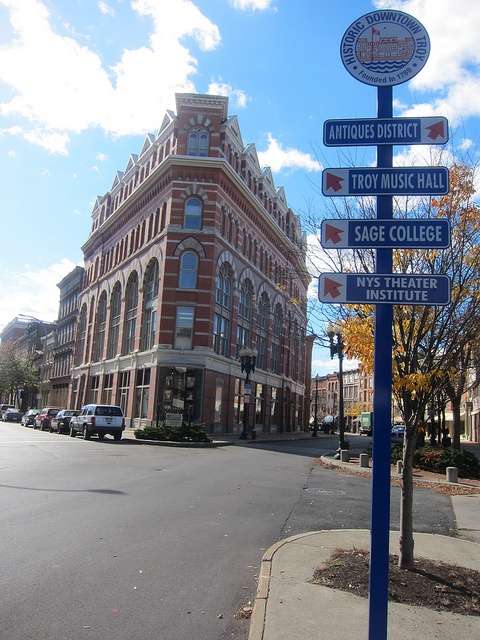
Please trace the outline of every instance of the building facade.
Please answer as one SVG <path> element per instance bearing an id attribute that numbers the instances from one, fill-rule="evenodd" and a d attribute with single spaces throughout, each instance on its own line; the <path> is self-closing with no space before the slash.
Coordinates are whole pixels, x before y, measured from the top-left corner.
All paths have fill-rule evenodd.
<path id="1" fill-rule="evenodd" d="M 68 408 L 69 392 L 71 376 L 78 309 L 78 299 L 83 286 L 84 271 L 82 267 L 77 266 L 57 284 L 59 291 L 59 308 L 55 331 L 55 339 L 52 346 L 51 357 L 52 361 L 50 369 L 50 384 L 49 405 L 58 407 Z"/>
<path id="2" fill-rule="evenodd" d="M 276 188 L 270 170 L 260 168 L 254 144 L 244 145 L 236 116 L 228 116 L 228 97 L 178 93 L 176 100 L 177 113 L 167 112 L 157 136 L 147 135 L 139 156 L 131 154 L 124 172 L 118 172 L 108 193 L 98 198 L 93 208 L 91 233 L 84 244 L 85 274 L 79 309 L 69 405 L 77 408 L 87 402 L 110 402 L 122 405 L 129 425 L 136 427 L 163 421 L 169 413 L 180 413 L 187 419 L 205 424 L 207 432 L 240 432 L 247 411 L 248 427 L 274 433 L 308 428 L 312 341 L 306 337 L 307 288 L 310 280 L 305 263 L 306 248 L 299 219 L 288 206 L 283 188 Z M 256 355 L 255 370 L 251 377 L 251 393 L 245 393 L 239 353 L 248 348 Z"/>

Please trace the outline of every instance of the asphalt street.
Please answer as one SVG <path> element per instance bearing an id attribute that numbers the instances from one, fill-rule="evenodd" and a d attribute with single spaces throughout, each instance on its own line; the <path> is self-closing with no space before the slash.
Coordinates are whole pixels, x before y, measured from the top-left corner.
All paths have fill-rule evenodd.
<path id="1" fill-rule="evenodd" d="M 96 640 L 200 640 L 247 639 L 250 621 L 234 617 L 239 607 L 253 599 L 260 564 L 264 551 L 280 538 L 316 529 L 369 528 L 370 479 L 333 472 L 315 464 L 313 459 L 335 447 L 336 436 L 300 441 L 200 449 L 171 448 L 123 442 L 74 439 L 4 423 L 0 424 L 0 493 L 2 508 L 0 531 L 3 547 L 3 566 L 0 584 L 3 601 L 0 622 L 1 640 L 74 640 L 86 638 Z M 415 492 L 415 528 L 449 535 L 454 523 L 449 498 L 424 489 Z M 392 528 L 398 528 L 398 491 L 392 490 Z"/>

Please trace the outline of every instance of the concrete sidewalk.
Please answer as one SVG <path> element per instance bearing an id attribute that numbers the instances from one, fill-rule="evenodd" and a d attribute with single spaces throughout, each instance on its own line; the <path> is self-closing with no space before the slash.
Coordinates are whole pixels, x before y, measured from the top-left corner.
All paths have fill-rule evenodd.
<path id="1" fill-rule="evenodd" d="M 333 637 L 337 640 L 367 639 L 369 623 L 368 601 L 352 594 L 310 583 L 315 568 L 327 560 L 335 549 L 370 548 L 370 532 L 366 530 L 336 530 L 311 532 L 291 537 L 274 544 L 263 556 L 258 587 L 251 620 L 249 640 L 310 640 Z M 480 482 L 466 480 L 461 482 L 479 493 L 451 496 L 459 538 L 419 533 L 414 534 L 416 556 L 445 562 L 480 571 Z M 388 615 L 388 640 L 403 640 L 409 637 L 416 637 L 422 640 L 462 640 L 466 638 L 480 638 L 480 617 L 454 614 L 389 602 Z M 372 468 L 359 468 L 356 464 L 338 462 L 326 457 L 331 466 L 349 467 L 351 472 L 368 473 Z M 399 532 L 390 531 L 390 553 L 399 554 Z M 432 474 L 415 473 L 417 482 L 432 482 Z M 436 482 L 445 482 L 445 477 L 437 476 Z"/>
<path id="2" fill-rule="evenodd" d="M 370 532 L 366 530 L 337 530 L 306 533 L 286 539 L 272 546 L 263 557 L 258 588 L 251 621 L 249 640 L 312 640 L 320 638 L 334 638 L 338 640 L 356 640 L 368 637 L 368 600 L 351 594 L 310 583 L 315 568 L 327 559 L 336 548 L 370 548 Z M 388 635 L 389 640 L 403 640 L 414 637 L 424 640 L 460 640 L 480 637 L 480 617 L 445 613 L 421 607 L 415 607 L 389 602 Z M 419 556 L 456 564 L 480 571 L 480 546 L 473 542 L 451 537 L 416 533 L 415 537 L 415 552 Z M 398 553 L 398 532 L 390 532 L 390 553 Z M 475 496 L 477 508 L 480 506 L 480 496 Z"/>

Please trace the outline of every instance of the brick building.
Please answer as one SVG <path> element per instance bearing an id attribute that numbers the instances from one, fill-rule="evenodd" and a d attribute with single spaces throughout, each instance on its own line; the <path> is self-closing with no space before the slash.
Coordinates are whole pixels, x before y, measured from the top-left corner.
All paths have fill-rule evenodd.
<path id="1" fill-rule="evenodd" d="M 147 135 L 139 155 L 131 154 L 124 172 L 117 172 L 110 191 L 96 201 L 93 209 L 91 234 L 84 244 L 85 276 L 81 294 L 69 405 L 76 408 L 87 402 L 116 402 L 124 408 L 128 424 L 135 427 L 165 419 L 165 412 L 178 412 L 206 425 L 207 432 L 240 432 L 244 414 L 244 375 L 240 370 L 239 354 L 244 347 L 258 351 L 247 416 L 249 425 L 269 433 L 307 429 L 312 341 L 306 335 L 307 288 L 310 279 L 305 265 L 305 244 L 298 216 L 288 207 L 283 188 L 275 188 L 271 170 L 260 168 L 254 144 L 244 145 L 236 116 L 228 116 L 228 97 L 179 93 L 176 97 L 177 113 L 167 112 L 157 135 Z"/>

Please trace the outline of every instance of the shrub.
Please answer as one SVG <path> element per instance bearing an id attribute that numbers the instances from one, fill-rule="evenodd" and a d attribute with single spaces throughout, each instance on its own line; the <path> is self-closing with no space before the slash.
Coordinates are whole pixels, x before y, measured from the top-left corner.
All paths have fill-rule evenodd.
<path id="1" fill-rule="evenodd" d="M 445 473 L 447 467 L 453 466 L 457 468 L 459 477 L 478 479 L 480 478 L 480 461 L 473 453 L 466 451 L 458 451 L 454 449 L 430 446 L 421 448 L 416 450 L 414 456 L 414 465 L 419 468 L 425 470 L 440 473 Z"/>
<path id="2" fill-rule="evenodd" d="M 187 423 L 183 423 L 181 427 L 151 426 L 147 426 L 142 429 L 138 429 L 134 431 L 135 438 L 152 440 L 178 442 L 186 441 L 195 442 L 212 442 L 211 437 L 203 431 L 204 423 L 193 423 L 189 426 Z"/>

